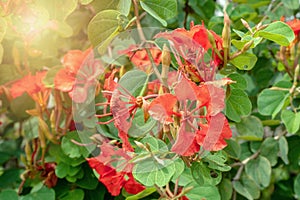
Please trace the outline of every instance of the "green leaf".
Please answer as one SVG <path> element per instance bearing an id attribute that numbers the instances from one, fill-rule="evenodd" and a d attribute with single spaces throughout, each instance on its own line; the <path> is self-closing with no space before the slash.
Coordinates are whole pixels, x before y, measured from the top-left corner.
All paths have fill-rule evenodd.
<path id="1" fill-rule="evenodd" d="M 226 156 L 222 151 L 218 151 L 203 158 L 203 161 L 208 163 L 209 165 L 207 166 L 211 169 L 215 169 L 219 171 L 225 172 L 226 171 L 230 171 L 231 167 L 224 163 L 227 161 L 227 157 Z"/>
<path id="2" fill-rule="evenodd" d="M 70 167 L 71 166 L 63 162 L 59 162 L 55 169 L 55 173 L 58 178 L 62 178 L 66 177 L 69 173 Z"/>
<path id="3" fill-rule="evenodd" d="M 79 0 L 79 1 L 82 5 L 86 5 L 91 3 L 93 0 Z"/>
<path id="4" fill-rule="evenodd" d="M 124 200 L 136 200 L 141 199 L 148 196 L 153 193 L 156 192 L 156 188 L 146 188 L 146 189 L 139 193 L 131 196 L 126 197 L 126 199 Z"/>
<path id="5" fill-rule="evenodd" d="M 230 84 L 230 87 L 238 89 L 245 90 L 247 87 L 247 82 L 246 80 L 241 74 L 237 73 L 233 73 L 229 75 L 228 74 L 228 78 L 230 78 L 232 80 L 237 82 L 235 83 Z"/>
<path id="6" fill-rule="evenodd" d="M 258 199 L 260 195 L 260 191 L 258 187 L 254 181 L 246 175 L 242 175 L 241 179 L 238 181 L 233 181 L 233 188 L 241 195 L 245 197 L 249 200 L 251 200 Z"/>
<path id="7" fill-rule="evenodd" d="M 13 190 L 9 189 L 10 190 L 5 190 L 1 191 L 0 196 L 0 200 L 17 200 L 19 199 L 18 196 L 17 192 Z"/>
<path id="8" fill-rule="evenodd" d="M 17 68 L 13 65 L 5 64 L 1 64 L 0 67 L 0 85 L 2 85 L 6 83 L 16 79 L 19 78 L 20 78 L 17 72 Z"/>
<path id="9" fill-rule="evenodd" d="M 264 131 L 263 126 L 261 122 L 257 117 L 253 116 L 249 116 L 247 117 L 243 117 L 241 121 L 242 122 L 236 123 L 236 127 L 238 132 L 238 138 L 244 139 L 247 140 L 258 141 L 262 140 L 264 133 Z"/>
<path id="10" fill-rule="evenodd" d="M 77 5 L 77 0 L 70 0 L 66 1 L 56 0 L 49 1 L 45 0 L 42 0 L 35 2 L 37 5 L 47 9 L 51 19 L 55 19 L 59 21 L 63 21 L 76 9 Z"/>
<path id="11" fill-rule="evenodd" d="M 300 126 L 300 112 L 296 113 L 293 112 L 289 110 L 283 110 L 281 114 L 281 118 L 283 121 L 283 122 L 287 129 L 288 133 L 292 133 L 293 134 L 297 132 L 299 130 Z"/>
<path id="12" fill-rule="evenodd" d="M 242 116 L 246 116 L 250 114 L 252 107 L 252 105 L 247 94 L 242 90 L 238 89 L 231 89 L 230 92 L 229 96 L 227 96 L 226 102 L 225 113 L 228 118 L 236 122 L 240 122 Z"/>
<path id="13" fill-rule="evenodd" d="M 99 12 L 105 10 L 115 10 L 119 11 L 127 17 L 130 11 L 131 5 L 131 0 L 102 0 L 100 1 L 93 1 L 92 4 L 96 11 Z"/>
<path id="14" fill-rule="evenodd" d="M 256 35 L 272 41 L 280 45 L 284 46 L 288 46 L 295 38 L 295 36 L 293 30 L 285 23 L 280 21 L 276 21 L 268 25 L 267 28 L 264 29 L 257 32 Z"/>
<path id="15" fill-rule="evenodd" d="M 36 186 L 31 190 L 30 194 L 25 195 L 27 196 L 23 196 L 19 199 L 22 200 L 39 200 L 44 199 L 51 200 L 55 200 L 55 192 L 54 190 L 49 188 L 46 186 L 42 185 L 42 187 L 39 186 L 41 185 L 37 185 L 37 188 Z"/>
<path id="16" fill-rule="evenodd" d="M 202 162 L 193 162 L 191 168 L 192 175 L 197 184 L 201 186 L 207 185 L 211 185 L 214 186 L 220 183 L 222 179 L 222 173 L 218 171 L 212 170 L 206 165 Z"/>
<path id="17" fill-rule="evenodd" d="M 176 16 L 177 14 L 177 1 L 175 0 L 141 0 L 140 3 L 141 7 L 148 13 L 160 22 L 163 26 L 167 26 L 167 20 Z"/>
<path id="18" fill-rule="evenodd" d="M 213 186 L 200 186 L 193 183 L 193 184 L 186 186 L 188 187 L 193 186 L 193 189 L 186 194 L 185 196 L 190 200 L 198 200 L 202 199 L 213 200 L 221 200 L 221 198 L 218 190 L 217 187 Z"/>
<path id="19" fill-rule="evenodd" d="M 171 179 L 175 172 L 175 166 L 174 161 L 167 159 L 161 159 L 159 163 L 156 158 L 147 158 L 140 162 L 136 163 L 133 169 L 133 174 L 134 178 L 146 186 L 154 186 L 155 184 L 161 187 L 165 186 Z"/>
<path id="20" fill-rule="evenodd" d="M 231 63 L 236 67 L 241 70 L 251 70 L 255 65 L 257 61 L 257 59 L 256 55 L 251 53 L 246 52 L 242 54 L 233 59 L 230 60 L 230 64 Z"/>
<path id="21" fill-rule="evenodd" d="M 134 178 L 146 186 L 154 186 L 155 184 L 162 187 L 166 185 L 170 181 L 172 177 L 175 173 L 178 166 L 175 165 L 176 160 L 170 159 L 163 157 L 166 152 L 168 152 L 168 148 L 166 144 L 162 141 L 151 136 L 143 138 L 140 142 L 149 148 L 150 152 L 149 152 L 142 148 L 137 148 L 136 153 L 140 153 L 141 157 L 139 158 L 137 155 L 137 159 L 133 169 L 133 174 Z M 181 158 L 176 158 L 179 159 Z"/>
<path id="22" fill-rule="evenodd" d="M 92 169 L 90 168 L 88 164 L 83 164 L 85 165 L 81 165 L 83 169 L 84 173 L 84 177 L 76 181 L 76 184 L 80 187 L 84 189 L 91 190 L 92 190 L 96 189 L 99 183 L 98 179 L 95 176 Z"/>
<path id="23" fill-rule="evenodd" d="M 227 145 L 224 150 L 228 155 L 230 157 L 237 159 L 240 157 L 241 151 L 241 147 L 238 142 L 232 139 L 228 139 L 230 140 L 226 140 L 227 144 Z"/>
<path id="24" fill-rule="evenodd" d="M 45 84 L 46 87 L 54 87 L 54 79 L 56 75 L 56 74 L 59 70 L 63 68 L 63 66 L 59 65 L 54 67 L 53 67 L 48 70 L 45 78 L 42 80 L 43 84 Z"/>
<path id="25" fill-rule="evenodd" d="M 258 110 L 260 114 L 265 115 L 272 115 L 272 118 L 276 118 L 275 117 L 280 111 L 284 105 L 285 102 L 289 95 L 288 91 L 281 91 L 277 90 L 265 89 L 259 94 L 257 102 L 258 106 Z"/>
<path id="26" fill-rule="evenodd" d="M 156 133 L 157 131 L 157 122 L 153 118 L 149 118 L 145 123 L 144 116 L 144 112 L 142 109 L 138 109 L 140 110 L 137 110 L 133 120 L 132 119 L 132 124 L 128 132 L 128 135 L 132 137 L 137 138 L 143 137 L 148 133 L 152 132 Z"/>
<path id="27" fill-rule="evenodd" d="M 294 191 L 297 199 L 300 199 L 300 174 L 298 174 L 294 181 Z"/>
<path id="28" fill-rule="evenodd" d="M 180 177 L 182 174 L 185 168 L 185 165 L 182 159 L 176 159 L 174 163 L 175 163 L 175 169 L 176 173 L 173 175 L 172 179 L 176 179 Z"/>
<path id="29" fill-rule="evenodd" d="M 278 141 L 273 138 L 269 137 L 262 142 L 260 149 L 261 150 L 260 155 L 261 155 L 268 159 L 271 165 L 271 166 L 275 166 L 277 163 L 279 148 L 279 146 Z"/>
<path id="30" fill-rule="evenodd" d="M 81 189 L 73 189 L 75 190 L 70 190 L 59 200 L 75 200 L 73 199 L 79 200 L 83 200 L 84 198 L 84 191 Z"/>
<path id="31" fill-rule="evenodd" d="M 140 70 L 132 70 L 130 71 L 129 71 L 122 76 L 119 82 L 119 84 L 127 90 L 134 96 L 140 95 L 139 94 L 143 87 L 147 79 L 147 74 L 144 72 Z"/>
<path id="32" fill-rule="evenodd" d="M 233 191 L 232 182 L 228 179 L 224 178 L 220 184 L 219 185 L 219 192 L 222 200 L 230 200 L 232 196 Z"/>
<path id="33" fill-rule="evenodd" d="M 82 141 L 77 132 L 78 131 L 72 131 L 74 132 L 70 132 L 65 136 L 63 137 L 61 145 L 63 152 L 71 158 L 77 158 L 81 157 L 81 156 L 85 158 L 86 157 L 89 155 L 89 150 L 88 152 L 87 147 L 80 146 L 71 141 L 74 141 L 80 143 Z M 95 149 L 95 145 L 93 145 L 94 147 Z M 90 141 L 91 143 L 91 140 Z"/>
<path id="34" fill-rule="evenodd" d="M 262 156 L 260 156 L 255 159 L 251 160 L 246 164 L 245 169 L 247 174 L 255 181 L 258 186 L 262 189 L 266 188 L 270 183 L 271 177 L 271 165 L 268 159 Z"/>
<path id="35" fill-rule="evenodd" d="M 106 50 L 106 49 L 109 44 L 114 38 L 116 36 L 119 34 L 119 21 L 121 14 L 122 13 L 116 10 L 105 10 L 98 13 L 93 17 L 88 26 L 88 37 L 94 47 L 98 46 L 99 44 L 98 50 L 100 54 L 103 54 Z"/>
<path id="36" fill-rule="evenodd" d="M 290 164 L 289 163 L 288 156 L 288 149 L 289 151 L 288 143 L 285 137 L 280 137 L 279 141 L 278 139 L 279 149 L 279 155 L 286 165 Z"/>
<path id="37" fill-rule="evenodd" d="M 295 10 L 299 9 L 299 5 L 300 7 L 299 2 L 300 4 L 299 0 L 285 0 L 281 2 L 283 3 L 283 5 L 287 8 Z"/>

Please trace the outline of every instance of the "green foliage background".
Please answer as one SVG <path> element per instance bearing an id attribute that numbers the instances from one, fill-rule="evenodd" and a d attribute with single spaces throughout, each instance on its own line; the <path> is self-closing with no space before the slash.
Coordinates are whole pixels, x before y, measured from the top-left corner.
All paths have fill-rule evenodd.
<path id="1" fill-rule="evenodd" d="M 228 142 L 228 146 L 222 151 L 208 155 L 203 162 L 184 169 L 179 185 L 195 187 L 186 197 L 193 199 L 205 198 L 210 200 L 221 199 L 270 199 L 279 200 L 300 199 L 300 95 L 291 96 L 289 91 L 295 81 L 290 77 L 277 57 L 281 45 L 288 45 L 292 39 L 291 33 L 281 22 L 275 23 L 282 15 L 291 20 L 294 16 L 300 17 L 299 0 L 248 0 L 234 0 L 228 3 L 226 10 L 231 20 L 231 44 L 234 51 L 240 50 L 249 41 L 254 41 L 250 50 L 238 59 L 233 59 L 221 73 L 238 82 L 230 86 L 230 92 L 227 97 L 225 113 L 233 128 L 233 137 Z M 20 78 L 25 69 L 34 72 L 45 67 L 54 74 L 61 65 L 60 59 L 70 49 L 85 49 L 91 45 L 98 46 L 99 53 L 103 52 L 114 37 L 124 30 L 134 17 L 132 2 L 128 0 L 50 0 L 36 0 L 33 4 L 23 1 L 0 1 L 7 6 L 0 9 L 0 86 Z M 38 120 L 29 116 L 25 111 L 34 107 L 34 103 L 26 94 L 10 102 L 3 93 L 0 95 L 2 116 L 0 121 L 5 120 L 4 124 L 0 126 L 0 200 L 55 199 L 63 200 L 74 199 L 79 200 L 84 199 L 88 200 L 113 199 L 103 186 L 85 161 L 89 153 L 85 148 L 72 144 L 71 139 L 78 140 L 78 132 L 71 132 L 61 138 L 61 145 L 49 144 L 46 161 L 55 161 L 57 165 L 55 172 L 59 179 L 57 185 L 50 189 L 43 185 L 39 178 L 25 182 L 21 194 L 17 196 L 17 190 L 22 180 L 20 175 L 24 173 L 25 142 L 37 138 Z M 171 29 L 182 27 L 189 29 L 190 23 L 201 24 L 221 35 L 223 27 L 223 6 L 212 0 L 139 0 L 140 10 L 146 14 L 141 21 L 143 27 L 159 27 Z M 39 27 L 52 20 L 56 27 L 47 27 L 36 33 L 30 32 L 30 20 L 26 20 L 19 10 L 25 6 L 37 17 Z M 253 38 L 246 36 L 249 32 L 240 20 L 245 19 L 252 28 L 264 19 L 263 24 L 274 23 L 259 33 Z M 156 199 L 160 196 L 150 187 L 146 193 L 131 197 L 124 192 L 114 199 Z M 137 174 L 136 179 L 145 184 L 150 184 L 143 174 Z M 107 133 L 116 137 L 113 127 L 103 126 Z M 49 76 L 46 81 L 49 86 L 53 85 L 53 77 Z M 165 185 L 168 180 L 161 180 L 158 184 Z M 218 174 L 217 178 L 211 176 L 212 171 Z M 269 87 L 278 87 L 282 90 L 274 90 Z M 170 177 L 176 173 L 174 167 Z M 299 89 L 299 83 L 294 86 Z"/>

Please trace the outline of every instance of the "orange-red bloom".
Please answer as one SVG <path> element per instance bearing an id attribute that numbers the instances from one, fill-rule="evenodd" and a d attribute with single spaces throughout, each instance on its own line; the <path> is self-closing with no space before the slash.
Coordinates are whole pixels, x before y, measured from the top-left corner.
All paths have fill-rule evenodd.
<path id="1" fill-rule="evenodd" d="M 97 157 L 89 158 L 87 160 L 91 168 L 95 169 L 99 175 L 99 181 L 103 183 L 111 194 L 111 195 L 115 196 L 119 195 L 122 188 L 124 188 L 127 192 L 132 194 L 136 194 L 144 190 L 146 188 L 136 181 L 132 175 L 133 163 L 130 163 L 131 157 L 123 150 L 113 146 L 107 143 L 104 143 L 100 146 L 101 150 L 101 154 Z"/>
<path id="2" fill-rule="evenodd" d="M 93 50 L 90 48 L 83 52 L 79 50 L 71 50 L 64 56 L 63 61 L 64 68 L 59 71 L 54 78 L 54 82 L 55 88 L 64 92 L 68 92 L 73 101 L 78 102 L 76 103 L 81 103 L 86 100 L 87 96 L 87 92 L 89 87 L 96 84 L 96 79 L 99 74 L 103 72 L 103 67 L 100 61 L 95 59 L 94 58 Z"/>
<path id="3" fill-rule="evenodd" d="M 164 38 L 170 41 L 170 46 L 173 52 L 179 66 L 183 68 L 187 68 L 186 71 L 193 76 L 197 77 L 198 81 L 212 81 L 214 76 L 216 67 L 222 64 L 222 58 L 218 57 L 221 55 L 223 49 L 222 42 L 222 38 L 212 31 L 206 29 L 204 25 L 195 25 L 191 23 L 189 31 L 183 28 L 178 28 L 171 32 L 165 32 L 157 34 L 154 38 Z M 208 49 L 212 51 L 212 60 L 207 60 L 204 55 L 208 53 Z M 181 58 L 185 61 L 183 63 Z"/>
<path id="4" fill-rule="evenodd" d="M 45 87 L 45 86 L 42 82 L 42 81 L 45 77 L 47 72 L 45 71 L 40 71 L 33 75 L 29 74 L 20 79 L 14 83 L 10 89 L 11 97 L 16 98 L 22 95 L 22 94 L 26 92 L 32 99 L 41 105 L 45 105 L 46 102 L 50 94 L 50 89 Z"/>
<path id="5" fill-rule="evenodd" d="M 161 62 L 161 58 L 162 54 L 161 50 L 156 47 L 152 46 L 143 48 L 139 48 L 139 47 L 135 45 L 131 45 L 128 49 L 118 52 L 121 54 L 126 54 L 134 65 L 140 69 L 146 72 L 148 72 L 151 67 L 151 62 L 147 52 L 145 48 L 147 48 L 149 49 L 155 64 L 156 65 L 157 65 Z"/>

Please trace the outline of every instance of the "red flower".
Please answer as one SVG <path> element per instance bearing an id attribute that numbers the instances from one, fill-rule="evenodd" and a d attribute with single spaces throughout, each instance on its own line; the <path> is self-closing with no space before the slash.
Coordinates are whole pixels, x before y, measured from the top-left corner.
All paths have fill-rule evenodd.
<path id="1" fill-rule="evenodd" d="M 296 37 L 299 35 L 300 31 L 300 20 L 298 19 L 294 19 L 290 21 L 287 21 L 286 24 L 288 24 L 294 32 L 294 33 Z"/>
<path id="2" fill-rule="evenodd" d="M 154 46 L 152 46 L 140 48 L 139 47 L 135 45 L 131 45 L 128 49 L 118 52 L 121 54 L 126 54 L 134 65 L 140 69 L 148 73 L 151 68 L 151 62 L 147 52 L 145 48 L 148 48 L 151 53 L 152 57 L 154 61 L 155 65 L 157 65 L 161 62 L 161 58 L 162 54 L 161 50 Z"/>
<path id="3" fill-rule="evenodd" d="M 93 158 L 88 158 L 87 160 L 91 168 L 95 169 L 99 175 L 99 181 L 103 183 L 111 194 L 111 195 L 116 196 L 120 194 L 120 190 L 123 188 L 129 193 L 133 194 L 137 194 L 146 188 L 135 180 L 132 174 L 133 164 L 129 162 L 131 160 L 131 156 L 130 156 L 123 150 L 113 146 L 107 143 L 103 143 L 100 147 L 102 153 L 98 156 Z"/>
<path id="4" fill-rule="evenodd" d="M 13 98 L 16 98 L 20 96 L 24 93 L 26 92 L 32 99 L 41 105 L 46 105 L 46 102 L 50 94 L 50 89 L 45 87 L 42 81 L 45 77 L 47 72 L 45 71 L 40 71 L 33 75 L 29 74 L 18 80 L 14 83 L 10 89 L 10 92 Z"/>
<path id="5" fill-rule="evenodd" d="M 76 103 L 81 103 L 86 100 L 88 88 L 93 85 L 97 84 L 96 78 L 104 70 L 99 60 L 95 60 L 94 57 L 93 50 L 90 48 L 83 52 L 79 50 L 71 50 L 64 56 L 63 61 L 64 68 L 59 71 L 56 75 L 54 80 L 55 88 L 64 92 L 68 92 L 73 101 L 78 102 Z"/>
<path id="6" fill-rule="evenodd" d="M 189 31 L 183 28 L 178 28 L 171 32 L 165 32 L 157 34 L 154 38 L 164 38 L 170 41 L 170 46 L 179 65 L 183 71 L 187 71 L 191 76 L 195 78 L 199 81 L 212 81 L 214 77 L 216 67 L 223 62 L 219 56 L 223 48 L 222 45 L 222 38 L 212 31 L 205 28 L 204 25 L 198 25 L 194 26 L 192 22 Z M 212 60 L 208 62 L 204 60 L 204 56 L 210 48 L 212 51 Z M 182 63 L 182 59 L 180 57 L 184 58 L 184 63 Z"/>

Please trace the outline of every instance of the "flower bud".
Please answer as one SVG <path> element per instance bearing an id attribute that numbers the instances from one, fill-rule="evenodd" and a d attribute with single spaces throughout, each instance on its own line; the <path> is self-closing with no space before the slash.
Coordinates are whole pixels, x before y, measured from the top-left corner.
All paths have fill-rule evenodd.
<path id="1" fill-rule="evenodd" d="M 170 51 L 166 44 L 164 44 L 162 54 L 162 69 L 161 76 L 165 86 L 167 86 L 167 82 L 169 69 L 171 62 L 171 58 Z"/>
<path id="2" fill-rule="evenodd" d="M 223 48 L 229 48 L 230 44 L 230 21 L 229 17 L 225 11 L 224 14 L 224 26 L 222 32 Z"/>

